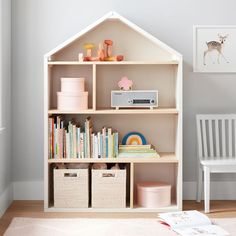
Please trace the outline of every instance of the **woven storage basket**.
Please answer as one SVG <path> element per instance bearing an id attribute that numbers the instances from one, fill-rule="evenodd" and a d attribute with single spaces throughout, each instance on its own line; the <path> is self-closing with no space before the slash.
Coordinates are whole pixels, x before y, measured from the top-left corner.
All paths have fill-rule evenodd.
<path id="1" fill-rule="evenodd" d="M 54 206 L 57 208 L 88 208 L 89 194 L 89 185 L 88 181 L 89 177 L 89 170 L 87 169 L 54 169 Z"/>
<path id="2" fill-rule="evenodd" d="M 92 170 L 92 207 L 95 208 L 125 208 L 126 206 L 126 170 Z"/>

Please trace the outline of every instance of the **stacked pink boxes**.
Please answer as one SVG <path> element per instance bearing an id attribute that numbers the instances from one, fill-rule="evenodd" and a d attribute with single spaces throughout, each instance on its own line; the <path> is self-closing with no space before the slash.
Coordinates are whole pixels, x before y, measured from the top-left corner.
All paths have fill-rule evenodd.
<path id="1" fill-rule="evenodd" d="M 58 110 L 84 110 L 88 109 L 88 93 L 85 89 L 85 78 L 61 78 L 61 92 L 57 92 L 57 106 Z"/>

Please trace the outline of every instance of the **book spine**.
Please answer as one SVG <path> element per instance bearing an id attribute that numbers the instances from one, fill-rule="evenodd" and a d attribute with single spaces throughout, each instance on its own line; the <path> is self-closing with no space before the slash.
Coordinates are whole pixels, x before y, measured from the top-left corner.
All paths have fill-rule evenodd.
<path id="1" fill-rule="evenodd" d="M 80 133 L 80 146 L 81 154 L 81 158 L 84 158 L 84 133 Z"/>
<path id="2" fill-rule="evenodd" d="M 56 124 L 54 124 L 54 138 L 55 136 L 54 145 L 54 157 L 56 160 L 57 156 L 57 150 L 58 152 L 57 143 L 57 131 Z"/>
<path id="3" fill-rule="evenodd" d="M 110 128 L 108 128 L 108 157 L 111 158 L 112 156 L 112 129 Z"/>
<path id="4" fill-rule="evenodd" d="M 76 125 L 73 125 L 73 158 L 77 158 L 77 143 L 76 138 L 77 132 L 76 128 L 77 130 Z"/>
<path id="5" fill-rule="evenodd" d="M 70 136 L 69 132 L 66 132 L 66 158 L 69 159 L 70 157 Z"/>
<path id="6" fill-rule="evenodd" d="M 63 158 L 66 158 L 66 131 L 64 127 L 63 130 Z"/>
<path id="7" fill-rule="evenodd" d="M 60 132 L 58 132 L 59 136 L 59 158 L 61 159 L 62 158 L 63 150 L 63 129 L 60 128 L 58 131 Z"/>
<path id="8" fill-rule="evenodd" d="M 98 156 L 98 137 L 96 134 L 94 137 L 94 147 L 95 145 L 94 150 L 94 158 L 96 158 L 97 160 Z"/>
<path id="9" fill-rule="evenodd" d="M 94 138 L 95 140 L 94 133 L 92 133 L 91 136 L 91 154 L 90 154 L 92 159 L 93 157 L 94 159 L 95 150 L 94 152 L 95 148 L 95 143 Z"/>
<path id="10" fill-rule="evenodd" d="M 52 133 L 51 126 L 52 120 L 50 117 L 48 120 L 48 158 L 51 159 L 52 157 Z"/>
<path id="11" fill-rule="evenodd" d="M 98 144 L 98 158 L 102 157 L 101 156 L 101 134 L 99 131 L 97 135 L 98 142 L 97 146 Z"/>
<path id="12" fill-rule="evenodd" d="M 81 158 L 81 152 L 80 148 L 81 150 L 80 141 L 80 127 L 78 127 L 77 130 L 76 140 L 77 146 L 77 158 Z"/>
<path id="13" fill-rule="evenodd" d="M 116 133 L 116 144 L 115 148 L 116 152 L 115 150 L 115 156 L 118 157 L 119 151 L 119 135 L 117 131 Z"/>
<path id="14" fill-rule="evenodd" d="M 109 146 L 108 142 L 109 144 L 108 139 L 108 135 L 105 136 L 106 142 L 105 141 L 106 152 L 105 150 L 106 156 L 104 157 L 108 158 L 109 152 L 108 153 Z"/>
<path id="15" fill-rule="evenodd" d="M 104 127 L 102 131 L 103 139 L 103 158 L 106 158 L 106 128 Z"/>
<path id="16" fill-rule="evenodd" d="M 103 158 L 103 134 L 101 134 L 100 141 L 100 152 L 101 150 L 100 158 Z"/>

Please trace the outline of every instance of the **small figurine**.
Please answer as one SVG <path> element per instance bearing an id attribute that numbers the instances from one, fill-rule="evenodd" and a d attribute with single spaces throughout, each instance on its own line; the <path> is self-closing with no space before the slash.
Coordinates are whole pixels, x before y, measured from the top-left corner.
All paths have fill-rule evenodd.
<path id="1" fill-rule="evenodd" d="M 78 58 L 79 62 L 83 62 L 83 53 L 79 53 L 78 56 Z"/>
<path id="2" fill-rule="evenodd" d="M 103 43 L 100 43 L 99 45 L 98 52 L 97 50 L 98 57 L 100 61 L 104 61 L 105 55 L 105 51 L 103 45 Z"/>
<path id="3" fill-rule="evenodd" d="M 111 40 L 104 40 L 104 44 L 106 45 L 105 57 L 111 57 L 112 53 L 112 49 L 113 41 Z"/>
<path id="4" fill-rule="evenodd" d="M 92 49 L 96 46 L 94 44 L 90 43 L 85 43 L 84 46 L 85 50 L 86 48 L 87 55 L 85 56 L 89 57 L 92 57 Z"/>
<path id="5" fill-rule="evenodd" d="M 123 77 L 122 77 L 120 81 L 119 80 L 118 85 L 121 90 L 124 90 L 129 91 L 127 90 L 132 90 L 133 82 L 134 81 L 130 80 L 125 76 Z"/>

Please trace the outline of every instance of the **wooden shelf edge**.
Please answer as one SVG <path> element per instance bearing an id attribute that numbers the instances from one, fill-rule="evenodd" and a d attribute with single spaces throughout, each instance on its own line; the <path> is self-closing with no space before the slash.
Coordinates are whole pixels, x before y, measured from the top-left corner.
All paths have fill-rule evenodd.
<path id="1" fill-rule="evenodd" d="M 103 61 L 94 61 L 96 62 L 90 61 L 86 62 L 72 61 L 48 61 L 47 65 L 178 65 L 179 63 L 178 61 L 172 60 L 161 60 L 159 61 L 115 61 L 111 62 Z"/>
<path id="2" fill-rule="evenodd" d="M 130 212 L 139 213 L 137 212 L 144 213 L 154 213 L 167 212 L 180 210 L 179 209 L 177 205 L 171 205 L 171 206 L 159 208 L 146 208 L 138 207 L 132 208 L 128 207 L 124 208 L 56 208 L 52 206 L 52 207 L 45 208 L 45 211 L 48 212 L 105 212 L 109 213 L 110 212 L 115 213 L 113 212 L 120 213 Z"/>
<path id="3" fill-rule="evenodd" d="M 51 163 L 105 163 L 103 162 L 110 163 L 178 163 L 179 161 L 176 157 L 174 153 L 160 153 L 160 158 L 139 158 L 141 157 L 133 158 L 102 158 L 98 159 L 92 158 L 87 158 L 79 159 L 75 158 L 67 159 L 69 158 L 59 159 L 48 159 L 48 163 L 50 164 Z"/>
<path id="4" fill-rule="evenodd" d="M 131 114 L 129 115 L 136 114 L 179 114 L 178 109 L 174 108 L 159 108 L 155 109 L 118 109 L 120 110 L 112 109 L 98 109 L 96 110 L 92 109 L 76 111 L 63 111 L 55 109 L 48 110 L 48 114 Z"/>

